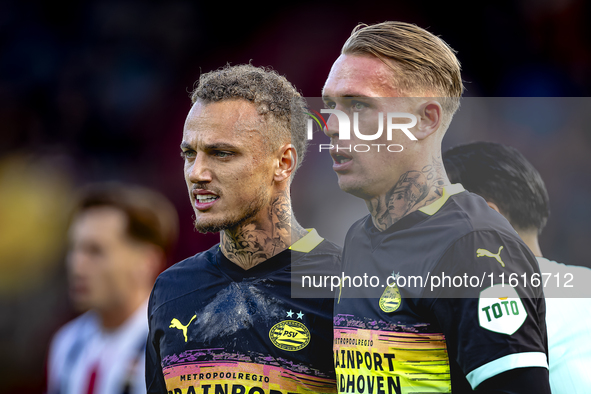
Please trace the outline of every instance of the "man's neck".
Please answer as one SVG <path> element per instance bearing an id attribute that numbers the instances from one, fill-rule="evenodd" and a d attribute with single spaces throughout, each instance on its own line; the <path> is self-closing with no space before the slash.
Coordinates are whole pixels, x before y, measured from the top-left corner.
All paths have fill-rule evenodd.
<path id="1" fill-rule="evenodd" d="M 538 240 L 538 236 L 536 232 L 526 231 L 517 230 L 518 234 L 524 242 L 530 249 L 536 257 L 543 257 L 539 244 Z"/>
<path id="2" fill-rule="evenodd" d="M 290 197 L 286 190 L 277 194 L 272 203 L 267 209 L 267 213 L 262 220 L 250 222 L 221 232 L 221 238 L 220 247 L 225 257 L 242 268 L 247 270 L 270 258 L 284 250 L 308 233 L 297 222 L 292 213 Z"/>
<path id="3" fill-rule="evenodd" d="M 139 294 L 134 295 L 133 300 L 127 300 L 127 302 L 114 305 L 103 311 L 97 311 L 100 317 L 103 330 L 107 331 L 111 331 L 115 330 L 124 324 L 138 309 L 147 299 L 149 295 L 149 291 L 147 294 Z"/>
<path id="4" fill-rule="evenodd" d="M 397 181 L 385 194 L 366 200 L 366 204 L 371 214 L 373 223 L 379 231 L 384 231 L 405 216 L 417 210 L 430 204 L 442 196 L 443 188 L 450 185 L 440 155 L 422 163 L 416 164 L 416 169 L 409 170 L 402 174 Z"/>

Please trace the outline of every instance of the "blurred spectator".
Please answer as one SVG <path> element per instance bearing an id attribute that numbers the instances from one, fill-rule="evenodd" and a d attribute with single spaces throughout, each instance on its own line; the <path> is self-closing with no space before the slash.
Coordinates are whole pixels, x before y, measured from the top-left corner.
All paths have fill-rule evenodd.
<path id="1" fill-rule="evenodd" d="M 67 264 L 70 289 L 70 297 L 75 308 L 86 312 L 61 328 L 52 341 L 48 362 L 48 394 L 84 393 L 103 394 L 128 393 L 145 393 L 144 372 L 144 352 L 148 329 L 147 322 L 147 301 L 156 276 L 165 266 L 166 258 L 176 240 L 178 231 L 178 216 L 172 204 L 162 195 L 146 188 L 115 183 L 108 183 L 89 186 L 82 194 L 72 220 L 69 232 L 70 245 Z"/>

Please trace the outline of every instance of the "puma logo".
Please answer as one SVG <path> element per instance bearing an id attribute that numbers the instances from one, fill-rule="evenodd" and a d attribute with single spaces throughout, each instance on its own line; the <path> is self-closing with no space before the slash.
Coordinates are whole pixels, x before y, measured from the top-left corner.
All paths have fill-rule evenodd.
<path id="1" fill-rule="evenodd" d="M 170 328 L 176 328 L 182 331 L 184 336 L 185 341 L 186 343 L 188 339 L 187 336 L 187 328 L 196 317 L 196 315 L 194 315 L 189 322 L 185 325 L 182 324 L 177 318 L 173 318 L 169 327 Z"/>
<path id="2" fill-rule="evenodd" d="M 481 249 L 477 249 L 476 254 L 477 252 L 476 257 L 483 257 L 483 256 L 495 258 L 501 265 L 502 267 L 506 267 L 500 256 L 500 254 L 504 246 L 500 246 L 498 252 L 495 254 L 485 249 L 479 248 Z"/>

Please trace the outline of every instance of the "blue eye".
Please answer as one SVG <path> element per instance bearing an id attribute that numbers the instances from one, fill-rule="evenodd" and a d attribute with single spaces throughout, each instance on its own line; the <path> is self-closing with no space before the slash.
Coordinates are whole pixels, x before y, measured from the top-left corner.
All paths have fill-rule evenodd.
<path id="1" fill-rule="evenodd" d="M 221 151 L 217 151 L 213 154 L 216 156 L 221 158 L 225 158 L 231 156 L 232 154 L 231 152 Z"/>

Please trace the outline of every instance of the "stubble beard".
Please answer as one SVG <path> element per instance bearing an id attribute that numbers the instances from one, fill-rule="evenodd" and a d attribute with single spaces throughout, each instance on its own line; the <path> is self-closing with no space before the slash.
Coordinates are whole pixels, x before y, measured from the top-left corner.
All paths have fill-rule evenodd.
<path id="1" fill-rule="evenodd" d="M 368 187 L 364 180 L 350 179 L 345 180 L 341 181 L 340 178 L 338 182 L 339 187 L 342 191 L 351 195 L 358 198 L 366 200 L 372 197 L 365 191 Z"/>
<path id="2" fill-rule="evenodd" d="M 266 195 L 264 185 L 260 185 L 255 196 L 248 206 L 243 210 L 230 217 L 226 217 L 218 219 L 204 220 L 199 220 L 197 214 L 194 222 L 194 226 L 197 231 L 204 234 L 209 233 L 217 233 L 225 230 L 232 229 L 245 224 L 259 213 L 267 203 L 268 199 Z"/>

